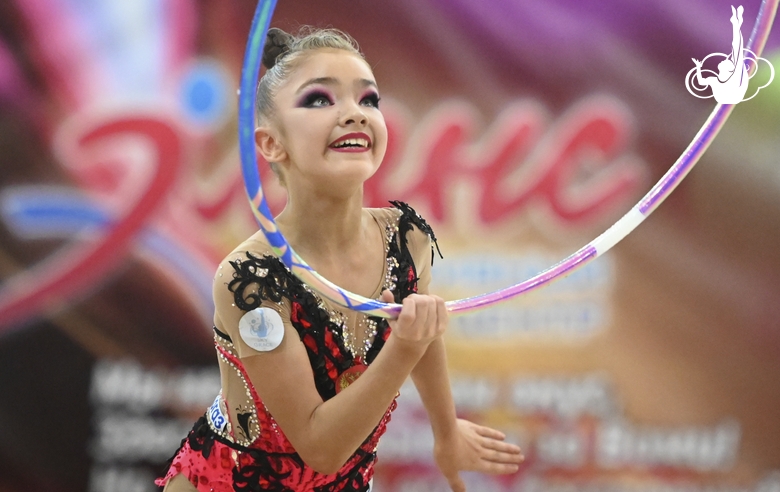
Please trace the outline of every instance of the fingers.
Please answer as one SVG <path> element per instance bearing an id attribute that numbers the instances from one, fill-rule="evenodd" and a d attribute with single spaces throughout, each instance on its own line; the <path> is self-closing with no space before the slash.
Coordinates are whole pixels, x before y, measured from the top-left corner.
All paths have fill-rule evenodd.
<path id="1" fill-rule="evenodd" d="M 432 296 L 426 299 L 427 314 L 426 323 L 428 335 L 431 338 L 435 338 L 439 333 L 439 323 L 437 309 L 437 302 Z"/>
<path id="2" fill-rule="evenodd" d="M 397 320 L 399 334 L 406 330 L 405 328 L 413 325 L 417 317 L 416 308 L 416 304 L 414 301 L 413 296 L 407 296 L 402 302 L 402 309 Z"/>
<path id="3" fill-rule="evenodd" d="M 501 432 L 495 429 L 489 427 L 483 426 L 477 424 L 473 424 L 476 431 L 480 436 L 486 437 L 503 441 L 506 436 Z"/>
<path id="4" fill-rule="evenodd" d="M 499 431 L 491 428 L 481 426 L 477 426 L 477 433 L 484 438 L 481 443 L 483 447 L 500 452 L 514 454 L 516 455 L 521 453 L 520 447 L 514 444 L 503 442 L 506 436 Z"/>
<path id="5" fill-rule="evenodd" d="M 500 450 L 483 447 L 480 458 L 485 461 L 503 464 L 519 464 L 524 461 L 524 457 L 521 453 L 519 449 L 506 449 Z"/>
<path id="6" fill-rule="evenodd" d="M 399 337 L 411 341 L 430 342 L 446 330 L 448 316 L 442 299 L 435 296 L 412 294 L 403 300 L 402 307 L 394 331 Z"/>
<path id="7" fill-rule="evenodd" d="M 492 470 L 487 473 L 513 473 L 517 471 L 519 465 L 524 459 L 520 447 L 514 444 L 504 442 L 505 435 L 498 430 L 483 426 L 474 425 L 475 430 L 481 437 L 479 444 L 482 448 L 480 455 L 482 466 L 486 466 Z M 490 465 L 486 465 L 485 462 L 490 463 Z M 499 465 L 498 467 L 492 465 Z"/>
<path id="8" fill-rule="evenodd" d="M 414 316 L 413 325 L 417 334 L 417 339 L 422 340 L 430 338 L 431 334 L 429 329 L 431 314 L 430 304 L 425 296 L 412 295 L 407 298 L 414 307 Z"/>
<path id="9" fill-rule="evenodd" d="M 521 451 L 520 447 L 514 444 L 508 443 L 502 441 L 491 439 L 484 439 L 482 445 L 484 448 L 492 450 L 499 452 L 504 453 L 515 455 L 520 455 Z"/>
<path id="10" fill-rule="evenodd" d="M 444 301 L 441 297 L 437 296 L 433 296 L 436 302 L 436 311 L 437 321 L 439 324 L 440 331 L 442 332 L 447 329 L 449 314 Z"/>
<path id="11" fill-rule="evenodd" d="M 511 474 L 516 473 L 519 469 L 519 464 L 513 464 L 501 463 L 495 462 L 482 460 L 477 470 L 475 470 L 479 472 L 497 475 L 504 474 Z"/>
<path id="12" fill-rule="evenodd" d="M 451 488 L 453 492 L 466 492 L 465 482 L 460 478 L 459 474 L 455 473 L 454 475 L 446 477 Z"/>
<path id="13" fill-rule="evenodd" d="M 381 294 L 380 299 L 382 302 L 389 303 L 393 303 L 395 302 L 394 297 L 392 291 L 385 289 Z"/>
<path id="14" fill-rule="evenodd" d="M 496 464 L 517 466 L 525 460 L 519 447 L 515 445 L 492 439 L 484 438 L 480 444 L 482 448 L 479 453 L 481 461 L 488 462 Z M 512 469 L 509 473 L 516 471 L 516 469 Z"/>

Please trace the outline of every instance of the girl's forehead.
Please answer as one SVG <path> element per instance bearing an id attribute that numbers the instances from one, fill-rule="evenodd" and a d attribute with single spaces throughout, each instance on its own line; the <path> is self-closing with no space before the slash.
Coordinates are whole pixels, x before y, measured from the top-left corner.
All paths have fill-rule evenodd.
<path id="1" fill-rule="evenodd" d="M 344 50 L 332 49 L 321 49 L 304 55 L 297 63 L 288 80 L 287 88 L 297 89 L 299 85 L 313 79 L 326 79 L 335 84 L 351 84 L 356 80 L 370 80 L 375 82 L 373 73 L 367 62 L 359 56 Z"/>

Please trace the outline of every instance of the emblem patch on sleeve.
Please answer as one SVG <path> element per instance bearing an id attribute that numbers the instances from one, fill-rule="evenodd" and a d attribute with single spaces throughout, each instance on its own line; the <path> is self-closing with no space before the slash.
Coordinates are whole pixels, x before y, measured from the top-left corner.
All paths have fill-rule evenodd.
<path id="1" fill-rule="evenodd" d="M 270 308 L 258 308 L 246 313 L 239 321 L 239 332 L 242 339 L 248 346 L 258 351 L 269 351 L 274 349 L 281 344 L 284 334 L 284 326 L 283 321 L 278 312 Z"/>

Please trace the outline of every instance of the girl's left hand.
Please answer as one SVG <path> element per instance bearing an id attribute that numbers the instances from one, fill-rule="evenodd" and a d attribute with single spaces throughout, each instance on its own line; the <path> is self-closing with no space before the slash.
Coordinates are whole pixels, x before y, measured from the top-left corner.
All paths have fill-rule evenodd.
<path id="1" fill-rule="evenodd" d="M 445 476 L 454 492 L 466 492 L 465 484 L 459 475 L 459 471 L 475 471 L 493 474 L 509 474 L 517 472 L 520 464 L 524 459 L 518 446 L 504 442 L 504 434 L 494 429 L 478 425 L 463 419 L 457 419 L 457 429 L 452 439 L 437 440 L 434 445 L 434 457 L 437 465 Z"/>

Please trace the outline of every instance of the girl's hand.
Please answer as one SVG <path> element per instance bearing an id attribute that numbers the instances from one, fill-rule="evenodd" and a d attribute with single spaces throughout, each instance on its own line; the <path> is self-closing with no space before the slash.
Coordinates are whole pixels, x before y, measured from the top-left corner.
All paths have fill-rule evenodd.
<path id="1" fill-rule="evenodd" d="M 466 492 L 466 487 L 459 475 L 459 471 L 474 471 L 493 474 L 511 474 L 519 471 L 519 464 L 525 459 L 518 446 L 503 442 L 505 435 L 494 429 L 478 425 L 466 420 L 457 419 L 457 430 L 452 439 L 437 440 L 434 445 L 434 459 L 454 492 Z"/>
<path id="2" fill-rule="evenodd" d="M 392 335 L 405 342 L 420 347 L 427 347 L 427 345 L 445 332 L 448 325 L 448 314 L 443 299 L 437 296 L 412 294 L 403 300 L 402 309 L 397 320 L 391 321 Z M 390 303 L 394 302 L 392 293 L 386 289 L 382 294 L 381 301 Z"/>

